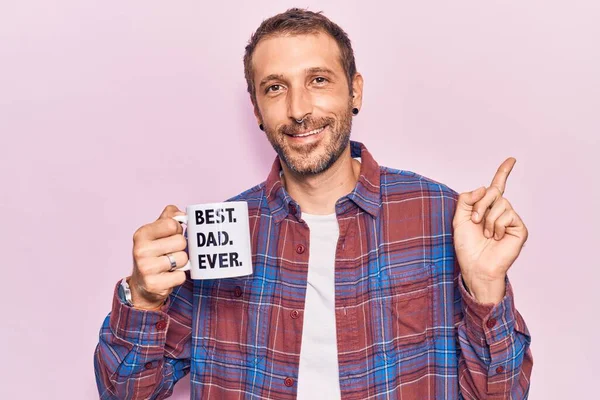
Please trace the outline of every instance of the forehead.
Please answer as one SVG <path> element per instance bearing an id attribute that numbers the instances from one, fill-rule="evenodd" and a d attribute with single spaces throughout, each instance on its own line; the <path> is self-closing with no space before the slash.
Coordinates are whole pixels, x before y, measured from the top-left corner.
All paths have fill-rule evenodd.
<path id="1" fill-rule="evenodd" d="M 316 33 L 314 34 L 290 35 L 279 35 L 262 39 L 256 47 L 252 59 L 255 82 L 259 82 L 262 78 L 271 74 L 278 74 L 289 76 L 300 73 L 304 74 L 307 69 L 317 67 L 327 67 L 336 73 L 343 74 L 343 68 L 341 64 L 339 47 L 336 41 L 326 33 Z"/>

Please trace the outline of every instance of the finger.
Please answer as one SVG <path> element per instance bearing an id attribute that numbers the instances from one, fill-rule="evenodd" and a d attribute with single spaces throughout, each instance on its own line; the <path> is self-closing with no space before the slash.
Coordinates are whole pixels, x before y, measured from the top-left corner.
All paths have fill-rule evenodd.
<path id="1" fill-rule="evenodd" d="M 508 202 L 505 198 L 501 198 L 496 200 L 485 218 L 484 229 L 484 236 L 487 238 L 491 238 L 494 236 L 495 228 L 495 223 L 498 218 L 506 211 Z"/>
<path id="2" fill-rule="evenodd" d="M 142 283 L 138 285 L 139 291 L 158 299 L 165 299 L 171 293 L 173 288 L 180 285 L 185 282 L 186 276 L 184 271 L 176 271 L 150 275 L 142 278 Z"/>
<path id="3" fill-rule="evenodd" d="M 460 194 L 458 198 L 458 206 L 462 206 L 461 209 L 471 210 L 473 205 L 483 197 L 485 193 L 485 187 L 481 187 L 470 192 L 465 192 Z"/>
<path id="4" fill-rule="evenodd" d="M 494 238 L 497 240 L 501 240 L 505 235 L 507 229 L 511 227 L 516 227 L 518 223 L 518 217 L 512 208 L 511 210 L 507 210 L 494 222 L 495 228 L 495 234 Z"/>
<path id="5" fill-rule="evenodd" d="M 143 258 L 136 261 L 137 268 L 141 275 L 146 276 L 160 275 L 161 274 L 167 272 L 171 269 L 170 259 L 164 255 L 156 257 Z M 169 253 L 174 259 L 176 263 L 176 268 L 180 268 L 187 264 L 188 258 L 187 252 L 182 251 L 176 251 L 178 252 Z"/>
<path id="6" fill-rule="evenodd" d="M 183 232 L 183 228 L 180 223 L 169 217 L 164 217 L 142 227 L 134 234 L 134 242 L 145 241 L 150 241 L 175 235 Z"/>
<path id="7" fill-rule="evenodd" d="M 173 205 L 169 205 L 165 207 L 160 216 L 159 219 L 164 218 L 171 218 L 176 215 L 182 215 L 186 214 L 177 207 L 177 206 Z"/>
<path id="8" fill-rule="evenodd" d="M 184 250 L 186 247 L 187 242 L 182 234 L 176 234 L 168 237 L 149 241 L 144 241 L 134 244 L 134 257 L 137 259 L 148 257 L 157 257 L 166 254 Z"/>
<path id="9" fill-rule="evenodd" d="M 178 251 L 173 253 L 169 253 L 176 263 L 175 269 L 181 268 L 187 264 L 188 260 L 188 256 L 186 252 L 182 251 Z M 162 267 L 161 272 L 165 272 L 167 273 L 171 272 L 171 264 L 169 258 L 165 256 L 159 257 L 162 261 L 161 265 Z"/>
<path id="10" fill-rule="evenodd" d="M 170 287 L 172 289 L 178 286 L 181 286 L 186 280 L 186 273 L 183 271 L 181 271 L 176 270 L 171 272 L 167 272 L 161 276 L 165 279 L 164 283 Z"/>
<path id="11" fill-rule="evenodd" d="M 496 173 L 492 181 L 491 186 L 496 187 L 500 190 L 501 194 L 503 194 L 505 190 L 508 177 L 514 166 L 516 162 L 516 159 L 512 157 L 509 157 L 501 164 Z"/>
<path id="12" fill-rule="evenodd" d="M 483 221 L 483 217 L 485 213 L 494 203 L 497 199 L 501 198 L 502 195 L 498 188 L 493 186 L 486 189 L 485 194 L 478 202 L 474 204 L 473 208 L 472 219 L 474 223 L 479 223 Z"/>

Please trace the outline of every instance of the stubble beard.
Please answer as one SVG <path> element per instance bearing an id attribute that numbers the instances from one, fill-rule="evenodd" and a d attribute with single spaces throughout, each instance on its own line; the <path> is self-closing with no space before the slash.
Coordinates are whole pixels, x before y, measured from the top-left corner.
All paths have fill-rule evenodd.
<path id="1" fill-rule="evenodd" d="M 269 141 L 283 163 L 294 173 L 305 176 L 320 174 L 330 168 L 340 157 L 349 143 L 352 124 L 352 108 L 351 103 L 337 121 L 331 117 L 317 118 L 307 117 L 303 124 L 286 125 L 282 126 L 276 131 L 271 131 L 265 126 L 265 132 Z M 329 132 L 325 132 L 328 136 L 315 143 L 307 144 L 300 147 L 290 147 L 286 140 L 286 135 L 308 131 L 328 125 Z M 319 151 L 320 146 L 324 146 L 323 152 Z"/>

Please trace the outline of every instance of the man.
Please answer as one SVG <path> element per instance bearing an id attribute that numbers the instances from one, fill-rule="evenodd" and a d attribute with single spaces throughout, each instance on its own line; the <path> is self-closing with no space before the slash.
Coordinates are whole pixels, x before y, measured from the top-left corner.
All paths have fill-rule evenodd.
<path id="1" fill-rule="evenodd" d="M 165 398 L 171 394 L 174 384 L 187 373 L 191 373 L 192 398 L 221 399 L 261 398 L 276 399 L 354 399 L 387 398 L 420 399 L 526 399 L 532 366 L 527 327 L 514 307 L 512 290 L 506 276 L 527 238 L 527 228 L 502 194 L 515 160 L 509 157 L 500 167 L 489 187 L 461 194 L 415 173 L 379 167 L 363 144 L 349 141 L 352 120 L 362 106 L 363 77 L 357 72 L 348 35 L 321 14 L 293 9 L 264 21 L 249 41 L 244 60 L 248 89 L 258 123 L 279 156 L 265 182 L 233 198 L 249 202 L 254 271 L 252 276 L 209 281 L 192 281 L 180 270 L 169 271 L 171 257 L 179 268 L 187 263 L 182 227 L 171 218 L 182 213 L 174 205 L 165 208 L 158 220 L 138 229 L 134 235 L 134 266 L 132 275 L 117 285 L 111 314 L 105 320 L 94 359 L 100 398 Z"/>

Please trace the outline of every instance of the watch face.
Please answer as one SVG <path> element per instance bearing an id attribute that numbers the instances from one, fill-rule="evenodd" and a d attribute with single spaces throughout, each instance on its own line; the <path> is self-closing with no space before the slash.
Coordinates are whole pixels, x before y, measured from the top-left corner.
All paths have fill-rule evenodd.
<path id="1" fill-rule="evenodd" d="M 118 295 L 120 299 L 123 303 L 127 303 L 125 295 L 125 290 L 124 292 L 123 284 L 121 283 L 118 288 Z"/>
<path id="2" fill-rule="evenodd" d="M 128 298 L 127 293 L 128 285 L 125 279 L 124 278 L 118 288 L 118 295 L 122 303 L 126 304 L 131 306 L 131 302 Z"/>

